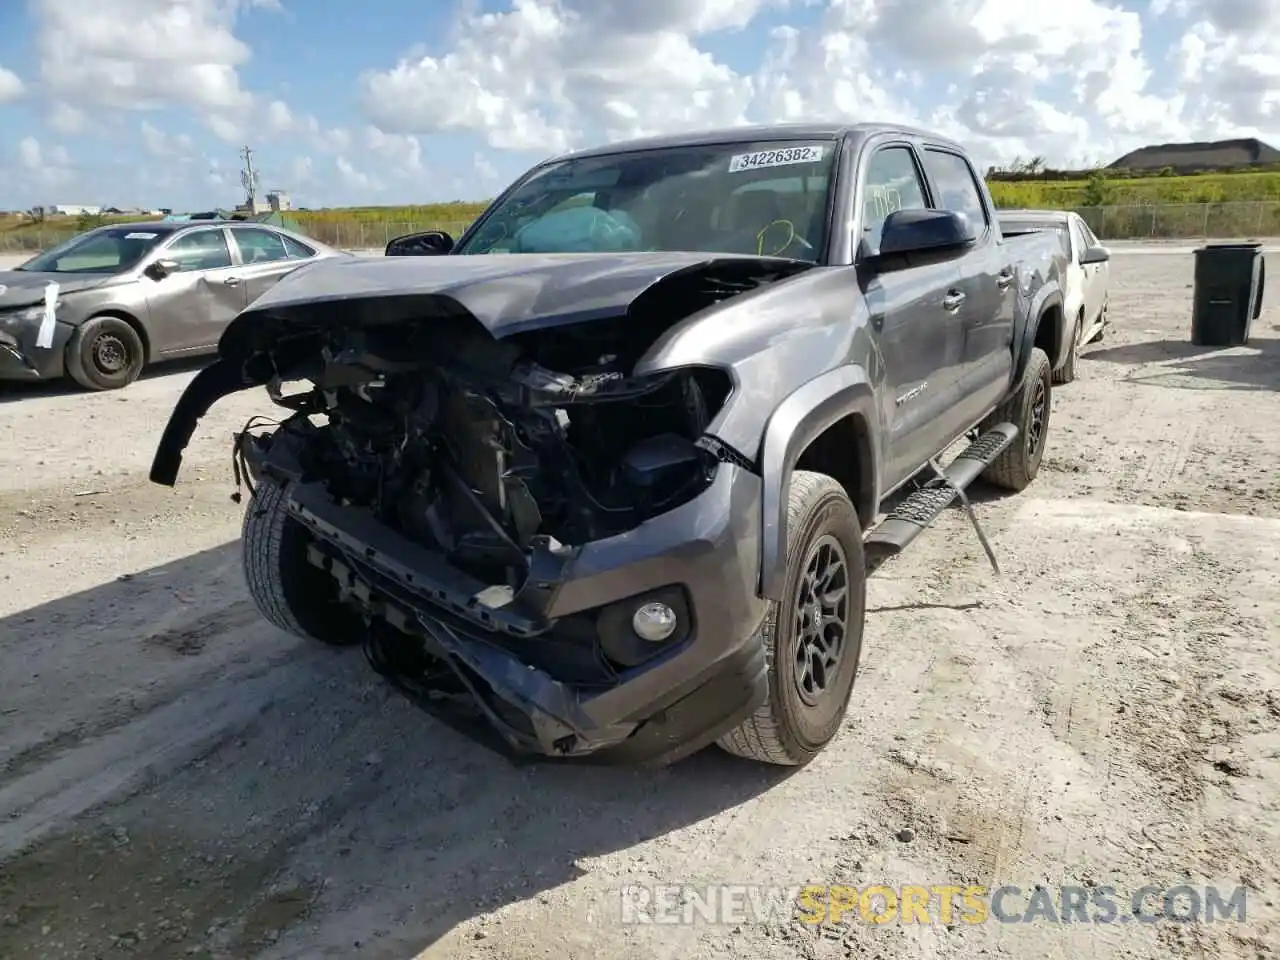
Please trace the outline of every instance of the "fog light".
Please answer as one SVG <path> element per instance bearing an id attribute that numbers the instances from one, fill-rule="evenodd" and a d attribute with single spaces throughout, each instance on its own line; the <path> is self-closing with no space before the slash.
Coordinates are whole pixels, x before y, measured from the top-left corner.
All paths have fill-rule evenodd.
<path id="1" fill-rule="evenodd" d="M 664 603 L 651 602 L 638 607 L 632 616 L 632 628 L 639 637 L 650 642 L 660 642 L 666 640 L 676 631 L 677 619 L 675 611 Z"/>

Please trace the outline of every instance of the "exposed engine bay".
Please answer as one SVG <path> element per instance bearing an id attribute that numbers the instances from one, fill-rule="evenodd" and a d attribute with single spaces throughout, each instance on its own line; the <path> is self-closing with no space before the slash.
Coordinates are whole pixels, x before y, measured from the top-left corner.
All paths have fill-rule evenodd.
<path id="1" fill-rule="evenodd" d="M 330 323 L 279 342 L 273 361 L 279 373 L 267 387 L 276 402 L 298 412 L 272 434 L 251 439 L 262 451 L 286 444 L 305 478 L 324 480 L 334 501 L 369 508 L 380 521 L 415 542 L 442 552 L 450 562 L 478 579 L 518 590 L 527 574 L 527 557 L 536 536 L 567 547 L 620 534 L 694 497 L 707 486 L 726 451 L 704 432 L 733 389 L 727 372 L 705 366 L 640 377 L 628 375 L 638 359 L 671 324 L 716 301 L 754 289 L 772 275 L 743 278 L 685 277 L 677 313 L 670 297 L 641 298 L 622 316 L 537 330 L 497 340 L 467 313 L 350 325 Z M 306 378 L 314 389 L 285 396 L 282 382 Z"/>

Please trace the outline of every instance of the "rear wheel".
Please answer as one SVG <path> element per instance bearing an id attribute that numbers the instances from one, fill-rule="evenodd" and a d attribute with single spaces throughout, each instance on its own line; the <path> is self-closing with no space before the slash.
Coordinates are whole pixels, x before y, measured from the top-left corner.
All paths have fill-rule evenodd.
<path id="1" fill-rule="evenodd" d="M 242 525 L 242 555 L 244 572 L 251 597 L 263 617 L 281 630 L 330 645 L 345 646 L 361 642 L 364 637 L 363 622 L 353 609 L 339 602 L 337 585 L 331 577 L 310 563 L 306 555 L 309 538 L 305 528 L 286 511 L 283 488 L 266 480 L 259 484 L 247 506 Z"/>
<path id="2" fill-rule="evenodd" d="M 1013 423 L 1019 430 L 1018 438 L 984 471 L 983 477 L 992 484 L 1016 492 L 1022 491 L 1036 478 L 1043 457 L 1051 413 L 1051 366 L 1047 355 L 1041 348 L 1033 348 L 1019 387 L 1016 392 L 985 420 L 980 432 L 985 432 L 1001 422 Z"/>
<path id="3" fill-rule="evenodd" d="M 71 378 L 85 389 L 100 391 L 123 388 L 138 378 L 145 364 L 145 346 L 137 331 L 125 320 L 111 316 L 94 317 L 76 329 L 66 347 L 66 369 Z"/>
<path id="4" fill-rule="evenodd" d="M 841 486 L 831 476 L 798 470 L 792 475 L 788 507 L 788 567 L 782 603 L 773 603 L 759 634 L 768 662 L 768 699 L 748 720 L 718 741 L 720 747 L 732 754 L 775 765 L 802 765 L 813 759 L 836 735 L 846 712 L 859 664 L 865 607 L 865 567 L 861 529 L 855 509 Z"/>

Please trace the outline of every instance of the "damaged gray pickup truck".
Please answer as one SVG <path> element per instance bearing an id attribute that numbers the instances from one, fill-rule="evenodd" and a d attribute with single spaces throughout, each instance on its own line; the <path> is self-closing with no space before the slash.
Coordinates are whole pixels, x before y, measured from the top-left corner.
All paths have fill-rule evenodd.
<path id="1" fill-rule="evenodd" d="M 362 644 L 375 667 L 438 716 L 518 757 L 667 763 L 710 744 L 771 764 L 805 764 L 826 746 L 841 726 L 859 665 L 868 574 L 904 548 L 980 476 L 1016 492 L 1036 477 L 1049 428 L 1051 368 L 1065 361 L 1060 245 L 1047 234 L 1003 239 L 986 186 L 960 147 L 924 132 L 883 125 L 752 127 L 627 143 L 576 153 L 538 165 L 505 191 L 458 240 L 436 231 L 393 240 L 385 256 L 303 265 L 248 308 L 224 331 L 217 361 L 196 376 L 176 406 L 154 458 L 151 480 L 172 486 L 197 420 L 224 394 L 262 386 L 289 415 L 271 430 L 237 434 L 234 460 L 251 493 L 243 525 L 243 559 L 251 593 L 265 617 L 285 630 L 329 644 Z M 967 436 L 970 445 L 944 468 L 939 458 Z"/>

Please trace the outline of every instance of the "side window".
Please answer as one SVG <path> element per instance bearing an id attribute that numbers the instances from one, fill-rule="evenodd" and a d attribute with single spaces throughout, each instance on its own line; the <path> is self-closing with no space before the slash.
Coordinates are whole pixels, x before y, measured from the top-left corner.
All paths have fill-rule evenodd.
<path id="1" fill-rule="evenodd" d="M 286 260 L 289 256 L 281 236 L 271 231 L 251 228 L 235 229 L 234 235 L 245 265 Z"/>
<path id="2" fill-rule="evenodd" d="M 304 259 L 309 258 L 315 255 L 315 250 L 289 236 L 281 235 L 287 254 L 290 259 Z"/>
<path id="3" fill-rule="evenodd" d="M 223 231 L 218 229 L 198 231 L 186 234 L 176 239 L 162 255 L 165 259 L 172 259 L 178 263 L 182 272 L 224 268 L 232 265 L 230 252 Z"/>
<path id="4" fill-rule="evenodd" d="M 1078 260 L 1083 254 L 1088 244 L 1080 222 L 1073 219 L 1070 221 L 1076 260 Z"/>
<path id="5" fill-rule="evenodd" d="M 1062 247 L 1063 256 L 1069 260 L 1071 259 L 1073 242 L 1069 227 L 1065 226 L 1058 226 L 1055 230 L 1056 235 L 1059 237 Z"/>
<path id="6" fill-rule="evenodd" d="M 966 214 L 979 236 L 987 228 L 988 220 L 976 178 L 967 160 L 961 155 L 934 149 L 926 149 L 924 162 L 931 180 L 935 186 L 937 194 L 935 198 L 938 208 Z"/>
<path id="7" fill-rule="evenodd" d="M 1089 246 L 1097 246 L 1102 244 L 1085 221 L 1081 220 L 1081 225 L 1086 239 Z"/>
<path id="8" fill-rule="evenodd" d="M 883 148 L 873 155 L 868 164 L 864 189 L 861 249 L 862 254 L 873 254 L 878 251 L 885 220 L 890 214 L 899 210 L 925 209 L 924 189 L 912 152 L 908 147 L 896 146 Z"/>

